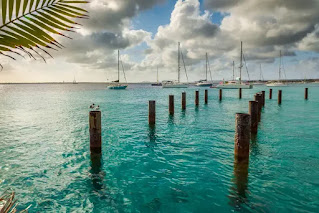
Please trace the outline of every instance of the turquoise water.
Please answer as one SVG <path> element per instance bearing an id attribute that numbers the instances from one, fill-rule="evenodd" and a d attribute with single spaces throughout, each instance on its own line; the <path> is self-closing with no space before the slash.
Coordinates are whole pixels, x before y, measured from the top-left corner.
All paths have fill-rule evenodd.
<path id="1" fill-rule="evenodd" d="M 259 129 L 259 134 L 251 143 L 251 152 L 248 172 L 235 172 L 234 167 L 234 134 L 235 112 L 248 112 L 248 102 L 257 91 L 269 89 L 262 86 L 256 87 L 252 90 L 243 90 L 243 100 L 238 100 L 238 90 L 224 90 L 222 103 L 217 100 L 218 90 L 209 89 L 209 105 L 203 105 L 203 89 L 200 89 L 201 100 L 199 108 L 194 108 L 195 87 L 187 89 L 187 111 L 182 113 L 180 103 L 181 89 L 164 89 L 140 85 L 132 85 L 125 91 L 117 91 L 107 90 L 104 85 L 94 84 L 79 84 L 76 85 L 0 85 L 0 191 L 10 188 L 16 192 L 22 209 L 32 204 L 30 212 L 231 212 L 319 212 L 319 88 L 315 84 L 294 86 L 283 88 L 283 102 L 281 106 L 277 105 L 277 89 L 274 89 L 273 100 L 267 99 Z M 91 103 L 100 104 L 102 113 L 103 137 L 102 165 L 91 163 L 89 150 L 88 107 Z M 148 127 L 148 100 L 157 100 L 157 122 L 155 130 Z M 169 117 L 167 105 L 169 93 L 175 95 L 175 117 Z M 309 101 L 303 99 L 305 86 L 309 87 Z"/>

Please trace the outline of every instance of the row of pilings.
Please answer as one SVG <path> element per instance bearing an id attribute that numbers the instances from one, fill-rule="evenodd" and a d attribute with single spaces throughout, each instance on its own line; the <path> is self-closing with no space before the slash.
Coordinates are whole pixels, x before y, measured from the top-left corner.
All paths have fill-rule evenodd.
<path id="1" fill-rule="evenodd" d="M 249 101 L 249 114 L 241 113 L 236 114 L 235 135 L 235 157 L 237 154 L 241 158 L 244 154 L 249 156 L 249 143 L 246 141 L 250 141 L 251 134 L 257 134 L 258 128 L 258 124 L 261 120 L 261 116 L 262 108 L 265 107 L 265 91 L 254 94 L 254 101 Z M 101 135 L 102 131 L 101 116 L 101 111 L 89 111 L 89 121 L 90 143 L 90 149 L 91 153 L 101 153 L 102 149 L 102 139 Z M 148 119 L 149 125 L 156 125 L 156 100 L 149 100 L 149 108 Z M 174 95 L 169 95 L 169 103 L 168 110 L 170 115 L 174 115 L 175 111 L 175 104 Z M 181 104 L 182 110 L 186 110 L 186 92 L 182 92 L 181 100 Z M 198 107 L 199 105 L 199 93 L 198 89 L 195 93 L 195 106 Z M 278 90 L 278 104 L 280 105 L 282 102 L 282 90 Z M 208 105 L 208 90 L 205 90 L 204 97 L 204 103 Z M 219 101 L 222 101 L 223 97 L 223 91 L 221 88 L 219 91 Z M 308 88 L 305 88 L 305 99 L 308 100 Z M 273 90 L 271 88 L 269 91 L 269 99 L 272 99 Z M 240 87 L 239 92 L 239 99 L 242 99 L 242 90 Z"/>

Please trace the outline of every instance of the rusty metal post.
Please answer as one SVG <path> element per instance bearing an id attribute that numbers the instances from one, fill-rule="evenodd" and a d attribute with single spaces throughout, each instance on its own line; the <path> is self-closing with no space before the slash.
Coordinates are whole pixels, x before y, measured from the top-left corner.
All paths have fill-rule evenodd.
<path id="1" fill-rule="evenodd" d="M 250 158 L 249 157 L 250 142 L 251 136 L 251 119 L 249 114 L 237 113 L 236 116 L 235 135 L 235 158 L 239 160 L 246 159 Z"/>
<path id="2" fill-rule="evenodd" d="M 155 100 L 150 100 L 149 103 L 149 125 L 155 125 L 156 121 L 156 104 Z"/>
<path id="3" fill-rule="evenodd" d="M 220 89 L 219 92 L 219 101 L 222 101 L 222 89 Z"/>
<path id="4" fill-rule="evenodd" d="M 239 99 L 242 99 L 242 88 L 239 88 Z"/>
<path id="5" fill-rule="evenodd" d="M 174 95 L 169 95 L 169 113 L 170 115 L 174 115 Z"/>
<path id="6" fill-rule="evenodd" d="M 265 107 L 265 99 L 266 101 L 265 95 L 265 91 L 262 91 L 262 95 L 263 101 L 262 99 L 263 107 Z"/>
<path id="7" fill-rule="evenodd" d="M 206 88 L 205 93 L 205 104 L 208 104 L 208 90 Z"/>
<path id="8" fill-rule="evenodd" d="M 257 134 L 258 128 L 258 115 L 259 111 L 258 106 L 258 102 L 256 101 L 249 101 L 249 112 L 251 119 L 251 133 L 253 134 Z"/>
<path id="9" fill-rule="evenodd" d="M 197 91 L 199 90 L 195 91 L 195 105 L 196 107 L 199 106 L 199 91 Z"/>
<path id="10" fill-rule="evenodd" d="M 282 90 L 279 90 L 278 93 L 278 104 L 280 105 L 282 102 Z"/>
<path id="11" fill-rule="evenodd" d="M 305 100 L 308 100 L 308 88 L 305 88 Z"/>
<path id="12" fill-rule="evenodd" d="M 101 123 L 101 111 L 90 111 L 89 114 L 89 123 L 90 141 L 90 149 L 91 153 L 93 153 L 98 154 L 102 152 L 102 139 L 101 134 L 102 130 Z"/>
<path id="13" fill-rule="evenodd" d="M 271 88 L 269 91 L 269 99 L 272 99 L 272 94 L 273 90 Z"/>
<path id="14" fill-rule="evenodd" d="M 183 92 L 182 95 L 182 110 L 186 110 L 186 92 Z"/>

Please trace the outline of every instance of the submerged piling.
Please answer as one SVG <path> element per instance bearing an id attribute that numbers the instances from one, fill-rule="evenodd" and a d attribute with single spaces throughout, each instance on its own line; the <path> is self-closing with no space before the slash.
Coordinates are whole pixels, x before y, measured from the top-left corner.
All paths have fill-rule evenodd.
<path id="1" fill-rule="evenodd" d="M 237 113 L 236 116 L 235 135 L 235 158 L 239 160 L 246 159 L 250 158 L 249 157 L 250 140 L 251 136 L 251 119 L 249 114 Z"/>
<path id="2" fill-rule="evenodd" d="M 183 92 L 182 95 L 182 110 L 186 110 L 186 92 Z"/>
<path id="3" fill-rule="evenodd" d="M 156 121 L 156 104 L 155 100 L 151 100 L 150 102 L 149 100 L 149 125 L 155 125 Z"/>
<path id="4" fill-rule="evenodd" d="M 279 90 L 278 93 L 278 104 L 280 105 L 282 102 L 282 90 Z"/>
<path id="5" fill-rule="evenodd" d="M 273 90 L 271 88 L 269 91 L 269 99 L 272 99 L 272 94 Z"/>
<path id="6" fill-rule="evenodd" d="M 305 88 L 305 100 L 308 100 L 308 88 Z"/>
<path id="7" fill-rule="evenodd" d="M 222 101 L 222 89 L 220 89 L 219 92 L 219 101 Z"/>
<path id="8" fill-rule="evenodd" d="M 174 95 L 169 95 L 169 113 L 170 115 L 174 115 Z"/>
<path id="9" fill-rule="evenodd" d="M 249 101 L 249 112 L 251 120 L 251 133 L 253 134 L 257 134 L 258 128 L 258 115 L 259 111 L 258 106 L 258 102 L 256 101 Z"/>
<path id="10" fill-rule="evenodd" d="M 242 99 L 242 88 L 239 88 L 239 99 Z"/>
<path id="11" fill-rule="evenodd" d="M 199 90 L 195 91 L 195 106 L 199 106 L 199 91 L 197 91 Z"/>
<path id="12" fill-rule="evenodd" d="M 205 93 L 205 104 L 208 104 L 208 90 L 206 88 Z"/>
<path id="13" fill-rule="evenodd" d="M 91 153 L 96 154 L 97 154 L 101 153 L 102 149 L 102 142 L 101 131 L 102 133 L 101 126 L 101 111 L 90 111 L 89 114 L 89 123 L 90 141 L 90 149 Z"/>

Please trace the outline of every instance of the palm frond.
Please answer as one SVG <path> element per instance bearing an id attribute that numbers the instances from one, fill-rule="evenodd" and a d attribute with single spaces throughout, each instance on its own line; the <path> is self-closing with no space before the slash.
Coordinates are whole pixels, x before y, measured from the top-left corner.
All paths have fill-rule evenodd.
<path id="1" fill-rule="evenodd" d="M 0 213 L 10 213 L 17 212 L 17 210 L 16 208 L 18 204 L 16 199 L 15 198 L 15 193 L 13 192 L 9 192 L 7 191 L 0 195 Z M 28 212 L 28 210 L 31 206 L 28 207 L 28 208 L 20 212 L 20 213 L 24 213 Z"/>
<path id="2" fill-rule="evenodd" d="M 11 54 L 20 55 L 19 51 L 33 58 L 33 51 L 45 61 L 45 58 L 38 52 L 34 49 L 37 49 L 52 57 L 46 49 L 56 50 L 65 47 L 53 38 L 54 34 L 68 38 L 71 38 L 63 34 L 62 31 L 74 32 L 75 26 L 80 24 L 73 20 L 80 18 L 85 19 L 89 18 L 87 11 L 75 5 L 90 3 L 85 0 L 1 0 L 2 21 L 2 25 L 0 25 L 0 55 L 6 56 L 15 59 Z"/>

